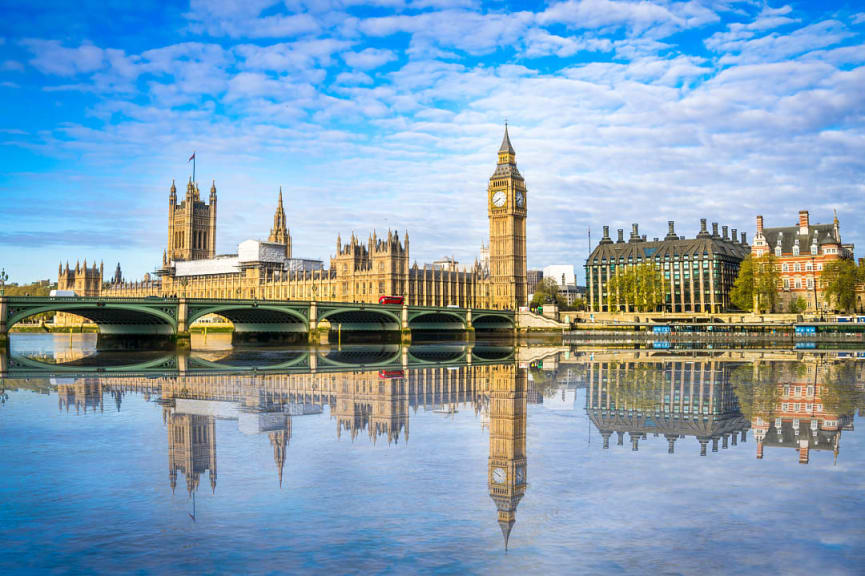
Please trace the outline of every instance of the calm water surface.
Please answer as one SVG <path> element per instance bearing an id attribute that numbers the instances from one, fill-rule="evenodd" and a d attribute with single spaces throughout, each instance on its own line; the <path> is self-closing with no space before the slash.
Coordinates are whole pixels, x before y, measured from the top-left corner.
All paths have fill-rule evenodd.
<path id="1" fill-rule="evenodd" d="M 865 574 L 865 434 L 859 430 L 865 366 L 856 353 L 773 351 L 651 351 L 483 346 L 347 347 L 340 350 L 232 350 L 215 339 L 189 356 L 93 354 L 93 340 L 86 336 L 15 335 L 10 356 L 2 358 L 0 430 L 0 573 L 338 573 L 759 574 Z"/>

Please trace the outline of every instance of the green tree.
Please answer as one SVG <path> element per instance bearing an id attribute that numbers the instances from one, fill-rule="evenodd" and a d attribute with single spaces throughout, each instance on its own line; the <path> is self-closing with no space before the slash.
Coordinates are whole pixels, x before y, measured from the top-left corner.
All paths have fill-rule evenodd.
<path id="1" fill-rule="evenodd" d="M 534 291 L 531 303 L 534 306 L 542 305 L 549 302 L 558 302 L 558 284 L 551 278 L 543 278 L 536 287 Z"/>
<path id="2" fill-rule="evenodd" d="M 791 300 L 789 304 L 789 312 L 791 313 L 798 314 L 804 312 L 807 308 L 807 303 L 803 297 L 799 296 L 796 300 Z"/>
<path id="3" fill-rule="evenodd" d="M 774 255 L 770 253 L 763 256 L 755 258 L 749 255 L 741 263 L 738 275 L 730 294 L 731 300 L 736 307 L 742 310 L 760 312 L 772 312 L 776 307 L 779 276 Z"/>
<path id="4" fill-rule="evenodd" d="M 652 263 L 645 263 L 618 269 L 618 273 L 611 278 L 608 287 L 608 292 L 613 303 L 618 303 L 618 307 L 640 312 L 646 312 L 655 311 L 664 301 L 664 279 L 660 272 Z"/>
<path id="5" fill-rule="evenodd" d="M 856 285 L 862 274 L 854 262 L 848 258 L 827 263 L 824 267 L 820 280 L 827 301 L 831 302 L 836 310 L 850 312 L 855 309 L 856 301 Z"/>
<path id="6" fill-rule="evenodd" d="M 741 263 L 738 274 L 730 293 L 731 302 L 740 310 L 749 311 L 753 311 L 754 301 L 754 285 L 755 279 L 753 261 L 749 254 Z"/>

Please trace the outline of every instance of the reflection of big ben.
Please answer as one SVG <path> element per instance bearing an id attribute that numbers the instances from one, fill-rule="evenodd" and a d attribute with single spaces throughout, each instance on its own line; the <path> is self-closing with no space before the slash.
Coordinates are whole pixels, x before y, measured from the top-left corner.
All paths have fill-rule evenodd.
<path id="1" fill-rule="evenodd" d="M 506 308 L 515 309 L 526 304 L 527 298 L 526 271 L 526 220 L 527 206 L 525 181 L 517 169 L 514 150 L 510 142 L 506 124 L 504 137 L 498 153 L 498 164 L 490 180 L 488 188 L 488 207 L 490 244 L 489 249 L 492 306 L 496 308 Z"/>
<path id="2" fill-rule="evenodd" d="M 526 490 L 526 378 L 525 371 L 512 365 L 508 366 L 495 367 L 491 375 L 489 412 L 490 442 L 488 468 L 488 483 L 490 495 L 496 505 L 499 523 L 504 537 L 505 547 L 507 548 L 510 533 L 515 521 L 516 507 Z"/>

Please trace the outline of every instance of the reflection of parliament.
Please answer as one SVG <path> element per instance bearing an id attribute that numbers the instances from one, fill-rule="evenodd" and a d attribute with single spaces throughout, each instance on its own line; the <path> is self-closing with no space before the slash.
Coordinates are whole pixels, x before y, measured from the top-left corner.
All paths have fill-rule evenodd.
<path id="1" fill-rule="evenodd" d="M 168 442 L 168 476 L 172 492 L 183 478 L 189 495 L 198 490 L 201 478 L 207 472 L 211 490 L 216 491 L 217 481 L 216 420 L 236 420 L 242 434 L 268 434 L 280 487 L 288 460 L 289 474 L 292 460 L 288 454 L 293 419 L 326 411 L 335 422 L 337 439 L 346 435 L 355 442 L 365 431 L 370 442 L 408 443 L 410 413 L 419 409 L 447 414 L 469 404 L 489 431 L 488 486 L 506 545 L 515 522 L 516 508 L 526 489 L 526 370 L 510 364 L 410 369 L 394 377 L 372 370 L 331 373 L 238 375 L 209 374 L 151 378 L 133 377 L 83 378 L 57 386 L 60 410 L 104 410 L 103 396 L 113 397 L 119 411 L 125 392 L 142 392 L 147 400 L 156 395 L 162 407 Z"/>
<path id="2" fill-rule="evenodd" d="M 353 233 L 345 244 L 339 236 L 328 269 L 321 261 L 294 257 L 281 190 L 268 241 L 248 240 L 239 244 L 237 254 L 216 256 L 217 194 L 215 184 L 210 187 L 209 202 L 202 201 L 197 183 L 190 180 L 179 203 L 175 184 L 171 186 L 168 204 L 168 243 L 156 278 L 137 282 L 123 282 L 119 267 L 111 283 L 103 286 L 102 265 L 60 268 L 58 289 L 73 290 L 80 296 L 174 296 L 183 294 L 191 298 L 234 298 L 289 299 L 349 302 L 377 302 L 381 295 L 404 296 L 408 305 L 433 306 L 457 305 L 461 307 L 515 309 L 527 301 L 526 268 L 526 185 L 518 169 L 506 126 L 495 170 L 489 181 L 487 195 L 489 226 L 489 244 L 470 267 L 458 267 L 454 259 L 446 258 L 431 265 L 410 264 L 408 233 L 388 232 L 385 238 L 373 232 L 365 244 Z"/>
<path id="3" fill-rule="evenodd" d="M 500 364 L 425 367 L 392 372 L 362 369 L 347 372 L 275 373 L 205 373 L 152 377 L 122 376 L 83 378 L 58 385 L 60 409 L 103 410 L 103 398 L 113 396 L 119 410 L 124 393 L 135 392 L 158 397 L 167 431 L 168 473 L 171 490 L 184 481 L 189 494 L 197 490 L 205 472 L 215 492 L 217 481 L 216 420 L 235 420 L 240 433 L 268 435 L 280 487 L 285 473 L 291 475 L 292 459 L 289 452 L 293 419 L 326 412 L 335 423 L 335 436 L 389 443 L 408 443 L 411 414 L 420 410 L 449 414 L 469 405 L 489 432 L 487 483 L 506 545 L 516 518 L 516 509 L 527 488 L 526 424 L 528 403 L 555 406 L 555 396 L 538 393 L 536 373 L 512 362 Z M 603 440 L 601 449 L 609 450 L 612 438 L 621 447 L 627 434 L 631 450 L 640 451 L 640 442 L 661 435 L 672 455 L 687 437 L 702 457 L 746 442 L 749 432 L 756 443 L 756 457 L 763 460 L 765 448 L 797 454 L 799 462 L 807 465 L 813 452 L 829 452 L 835 461 L 840 453 L 842 432 L 853 432 L 853 411 L 865 409 L 861 402 L 865 370 L 860 366 L 828 354 L 801 355 L 797 352 L 710 351 L 686 354 L 622 350 L 581 352 L 568 358 L 545 359 L 543 371 L 579 373 L 575 383 L 585 389 L 585 412 Z"/>

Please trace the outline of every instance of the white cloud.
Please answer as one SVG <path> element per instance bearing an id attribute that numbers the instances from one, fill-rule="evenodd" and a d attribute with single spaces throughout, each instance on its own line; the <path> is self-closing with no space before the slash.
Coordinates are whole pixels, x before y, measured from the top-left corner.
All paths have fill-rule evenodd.
<path id="1" fill-rule="evenodd" d="M 104 50 L 91 44 L 82 44 L 76 48 L 66 48 L 58 40 L 27 39 L 20 42 L 34 55 L 28 62 L 42 73 L 66 77 L 95 72 L 105 65 L 106 58 Z"/>
<path id="2" fill-rule="evenodd" d="M 367 48 L 358 52 L 348 52 L 341 54 L 344 61 L 351 67 L 362 70 L 369 70 L 380 67 L 389 62 L 396 60 L 397 57 L 394 51 L 374 48 Z"/>
<path id="3" fill-rule="evenodd" d="M 718 15 L 698 1 L 680 2 L 661 2 L 657 3 L 620 0 L 568 0 L 550 5 L 546 10 L 538 15 L 538 22 L 543 25 L 564 24 L 571 28 L 580 29 L 595 29 L 624 27 L 634 34 L 650 34 L 658 36 L 665 36 L 682 29 L 693 28 L 720 21 Z"/>
<path id="4" fill-rule="evenodd" d="M 226 36 L 234 38 L 281 38 L 313 33 L 320 31 L 320 26 L 315 17 L 308 13 L 261 15 L 263 11 L 280 3 L 276 0 L 192 0 L 189 11 L 185 15 L 190 23 L 190 28 L 193 32 L 207 34 L 214 36 Z"/>
<path id="5" fill-rule="evenodd" d="M 849 38 L 852 34 L 843 23 L 835 20 L 826 20 L 799 28 L 787 34 L 773 33 L 763 36 L 749 39 L 714 37 L 706 42 L 707 47 L 714 51 L 722 54 L 720 61 L 722 64 L 739 63 L 747 63 L 763 61 L 778 61 L 800 55 L 810 51 L 835 45 Z"/>

